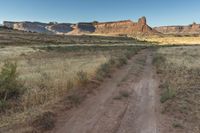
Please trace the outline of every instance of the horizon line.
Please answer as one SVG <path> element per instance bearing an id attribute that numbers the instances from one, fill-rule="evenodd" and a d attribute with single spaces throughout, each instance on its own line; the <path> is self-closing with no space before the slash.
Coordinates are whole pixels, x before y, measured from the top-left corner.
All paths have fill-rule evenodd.
<path id="1" fill-rule="evenodd" d="M 100 21 L 96 20 L 90 21 L 77 21 L 71 22 L 55 21 L 41 21 L 35 20 L 37 21 L 33 20 L 35 21 L 31 20 L 21 20 L 23 21 L 19 20 L 6 20 L 0 21 L 0 26 L 1 26 L 5 25 L 2 23 L 7 22 L 17 22 L 15 23 L 20 22 L 25 22 L 38 23 L 36 22 L 40 23 L 44 23 L 47 24 L 53 22 L 51 23 L 66 24 L 71 24 L 86 23 L 90 23 L 95 22 L 102 23 L 117 22 L 130 21 L 135 22 L 139 22 L 137 21 L 132 20 L 134 19 L 122 19 L 120 20 L 115 20 L 111 21 L 113 20 L 107 21 Z M 164 25 L 159 25 L 153 26 L 149 25 L 148 21 L 147 19 L 147 25 L 148 25 L 151 27 L 155 27 L 170 26 L 187 26 L 191 25 L 195 23 L 196 24 L 200 24 L 200 23 L 194 21 L 188 24 L 180 24 Z M 141 18 L 143 18 L 141 17 L 139 18 L 137 19 L 139 20 Z"/>

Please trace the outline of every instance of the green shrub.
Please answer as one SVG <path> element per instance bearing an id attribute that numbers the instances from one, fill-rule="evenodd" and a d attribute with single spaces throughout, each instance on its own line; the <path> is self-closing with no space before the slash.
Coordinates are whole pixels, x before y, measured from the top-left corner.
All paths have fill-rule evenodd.
<path id="1" fill-rule="evenodd" d="M 76 106 L 80 105 L 81 101 L 83 101 L 84 97 L 85 96 L 80 95 L 77 93 L 73 93 L 72 95 L 68 96 L 68 100 L 70 101 L 71 105 L 78 107 Z"/>
<path id="2" fill-rule="evenodd" d="M 119 92 L 122 97 L 126 97 L 126 98 L 130 96 L 129 92 L 127 91 L 121 91 Z"/>
<path id="3" fill-rule="evenodd" d="M 108 75 L 110 71 L 110 65 L 108 65 L 113 62 L 108 63 L 105 63 L 100 66 L 98 70 L 97 68 L 96 75 L 97 80 L 98 80 L 102 81 L 104 77 L 108 76 Z"/>
<path id="4" fill-rule="evenodd" d="M 46 47 L 47 51 L 52 51 L 53 49 L 53 47 L 52 46 L 48 46 Z"/>
<path id="5" fill-rule="evenodd" d="M 174 89 L 172 89 L 168 87 L 167 87 L 165 91 L 161 94 L 161 98 L 160 99 L 161 103 L 163 103 L 172 98 L 176 95 L 176 91 L 175 93 Z"/>
<path id="6" fill-rule="evenodd" d="M 174 123 L 171 125 L 175 128 L 183 128 L 183 126 L 179 123 Z"/>
<path id="7" fill-rule="evenodd" d="M 5 111 L 8 107 L 8 103 L 4 100 L 0 100 L 0 112 Z"/>
<path id="8" fill-rule="evenodd" d="M 125 55 L 127 59 L 129 59 L 134 55 L 137 53 L 133 50 L 129 50 L 125 52 Z"/>
<path id="9" fill-rule="evenodd" d="M 119 57 L 116 65 L 118 66 L 116 67 L 120 67 L 126 64 L 127 64 L 127 58 L 123 56 L 121 57 Z"/>
<path id="10" fill-rule="evenodd" d="M 113 65 L 116 63 L 116 59 L 113 57 L 111 57 L 108 62 L 108 64 L 112 66 Z"/>
<path id="11" fill-rule="evenodd" d="M 13 62 L 6 61 L 4 64 L 0 73 L 0 100 L 4 100 L 5 101 L 12 98 L 17 98 L 20 94 L 22 91 L 22 84 L 18 81 L 17 68 L 17 64 L 15 63 L 11 63 Z"/>
<path id="12" fill-rule="evenodd" d="M 32 126 L 38 130 L 43 131 L 45 131 L 53 129 L 55 125 L 55 114 L 53 112 L 49 111 L 48 111 L 46 112 L 45 112 L 37 116 L 31 121 L 30 122 L 31 126 Z"/>
<path id="13" fill-rule="evenodd" d="M 154 56 L 153 60 L 153 64 L 156 66 L 160 65 L 161 64 L 165 63 L 166 59 L 163 55 L 159 54 L 158 54 Z"/>

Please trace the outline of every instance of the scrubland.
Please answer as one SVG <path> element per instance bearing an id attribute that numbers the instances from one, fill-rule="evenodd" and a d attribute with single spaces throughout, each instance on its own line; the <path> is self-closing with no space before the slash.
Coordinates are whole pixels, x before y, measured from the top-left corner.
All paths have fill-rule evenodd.
<path id="1" fill-rule="evenodd" d="M 80 103 L 87 94 L 89 92 L 97 85 L 105 79 L 103 78 L 109 77 L 111 72 L 127 63 L 127 60 L 141 50 L 145 48 L 144 46 L 111 46 L 103 45 L 101 46 L 58 46 L 24 47 L 0 47 L 0 53 L 1 57 L 0 62 L 0 80 L 1 84 L 0 91 L 1 98 L 0 107 L 0 112 L 1 116 L 0 127 L 4 127 L 21 123 L 28 123 L 35 120 L 37 116 L 49 110 L 60 101 L 64 100 L 68 107 L 75 106 Z M 92 84 L 96 84 L 92 88 L 87 86 Z"/>
<path id="2" fill-rule="evenodd" d="M 57 36 L 34 33 L 27 33 L 6 29 L 0 30 L 0 132 L 5 132 L 7 129 L 21 126 L 28 127 L 32 126 L 36 128 L 51 129 L 54 125 L 55 111 L 62 110 L 67 110 L 78 106 L 90 94 L 105 80 L 111 77 L 114 72 L 121 67 L 126 64 L 131 57 L 137 54 L 141 49 L 150 48 L 145 52 L 151 60 L 153 54 L 153 63 L 156 69 L 157 75 L 160 82 L 159 93 L 162 117 L 163 127 L 164 132 L 181 133 L 200 133 L 200 80 L 200 46 L 191 46 L 195 44 L 200 44 L 200 36 L 175 36 L 149 37 L 140 42 L 135 39 L 125 37 L 69 36 Z M 166 44 L 166 46 L 141 45 L 147 41 L 157 44 L 162 45 Z M 124 97 L 129 97 L 129 94 L 122 92 L 120 95 Z M 134 76 L 140 77 L 138 73 L 134 73 Z M 21 132 L 29 131 L 29 129 L 25 129 Z M 135 43 L 141 43 L 138 45 L 131 45 Z M 181 45 L 179 46 L 170 46 L 172 45 Z"/>
<path id="3" fill-rule="evenodd" d="M 157 72 L 160 78 L 160 99 L 162 108 L 162 112 L 165 117 L 165 122 L 166 130 L 163 132 L 186 133 L 190 132 L 193 133 L 200 133 L 200 66 L 200 46 L 183 46 L 175 47 L 162 47 L 158 49 L 154 56 L 154 60 L 153 62 L 157 69 Z"/>
<path id="4" fill-rule="evenodd" d="M 4 46 L 8 46 L 8 45 L 12 46 L 21 45 L 19 46 L 35 45 L 42 45 L 47 44 L 47 45 L 51 44 L 56 45 L 63 44 L 67 45 L 65 44 L 111 44 L 138 43 L 144 43 L 135 39 L 121 36 L 122 37 L 105 36 L 87 35 L 52 35 L 37 33 L 32 33 L 15 30 L 8 29 L 0 27 L 0 45 Z"/>
<path id="5" fill-rule="evenodd" d="M 162 37 L 156 36 L 154 37 L 148 37 L 144 39 L 146 41 L 159 44 L 160 45 L 189 45 L 200 44 L 200 37 L 198 36 L 194 37 L 196 36 L 179 36 L 181 37 L 175 36 L 164 36 Z"/>

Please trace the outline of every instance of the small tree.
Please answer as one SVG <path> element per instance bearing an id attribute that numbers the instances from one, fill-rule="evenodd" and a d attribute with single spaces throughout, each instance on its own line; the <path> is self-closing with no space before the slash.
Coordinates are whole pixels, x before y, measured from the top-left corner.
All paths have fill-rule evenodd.
<path id="1" fill-rule="evenodd" d="M 22 89 L 22 84 L 18 81 L 17 68 L 17 64 L 15 63 L 11 63 L 13 62 L 6 61 L 4 64 L 4 65 L 1 70 L 0 75 L 0 100 L 4 100 L 5 101 L 9 99 L 18 97 Z"/>

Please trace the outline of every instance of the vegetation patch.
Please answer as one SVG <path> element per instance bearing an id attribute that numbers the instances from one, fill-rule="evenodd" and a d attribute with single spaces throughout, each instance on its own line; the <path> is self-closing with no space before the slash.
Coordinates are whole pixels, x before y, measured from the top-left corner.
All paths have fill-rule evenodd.
<path id="1" fill-rule="evenodd" d="M 86 72 L 80 71 L 78 72 L 77 73 L 77 84 L 81 86 L 86 86 L 86 83 L 87 85 L 89 78 L 88 80 L 88 76 Z"/>
<path id="2" fill-rule="evenodd" d="M 71 105 L 76 107 L 81 104 L 81 103 L 84 99 L 85 97 L 85 93 L 84 95 L 85 91 L 84 93 L 83 91 L 81 95 L 79 92 L 76 91 L 78 90 L 74 91 L 70 96 L 69 94 L 68 99 Z"/>
<path id="3" fill-rule="evenodd" d="M 48 111 L 46 112 L 45 112 L 36 117 L 31 123 L 31 127 L 32 125 L 36 130 L 41 131 L 45 131 L 53 129 L 55 125 L 55 114 L 49 111 Z"/>
<path id="4" fill-rule="evenodd" d="M 118 66 L 116 67 L 120 67 L 126 64 L 127 64 L 127 58 L 124 56 L 125 57 L 121 56 L 120 56 L 117 61 L 116 65 Z"/>
<path id="5" fill-rule="evenodd" d="M 10 106 L 9 105 L 8 101 L 11 100 L 18 99 L 19 97 L 22 93 L 24 89 L 23 90 L 23 85 L 21 83 L 18 79 L 17 69 L 17 65 L 18 64 L 7 61 L 6 61 L 3 66 L 0 73 L 0 109 L 1 109 L 0 111 L 5 111 L 6 108 Z"/>
<path id="6" fill-rule="evenodd" d="M 183 36 L 167 35 L 169 36 L 160 37 L 156 36 L 158 37 L 146 37 L 148 38 L 144 39 L 150 43 L 152 43 L 162 45 L 189 45 L 200 44 L 200 40 L 199 42 L 200 38 L 199 35 L 195 36 L 194 35 L 188 36 Z"/>
<path id="7" fill-rule="evenodd" d="M 173 98 L 173 96 L 174 98 L 176 94 L 174 90 L 170 88 L 164 88 L 166 89 L 162 92 L 160 100 L 162 103 L 166 102 L 168 100 Z"/>
<path id="8" fill-rule="evenodd" d="M 198 133 L 200 130 L 199 126 L 200 120 L 200 83 L 200 68 L 199 70 L 200 61 L 198 57 L 200 56 L 200 46 L 180 46 L 178 47 L 162 47 L 157 50 L 153 60 L 154 64 L 157 69 L 158 76 L 160 77 L 160 86 L 161 96 L 160 100 L 162 104 L 163 113 L 169 118 L 171 119 L 172 126 L 175 130 L 190 131 L 194 133 Z"/>
<path id="9" fill-rule="evenodd" d="M 120 92 L 119 90 L 119 95 L 116 96 L 112 99 L 116 100 L 120 100 L 124 98 L 128 98 L 130 95 L 130 93 L 128 91 L 122 90 Z"/>
<path id="10" fill-rule="evenodd" d="M 91 82 L 96 80 L 103 81 L 107 77 L 109 77 L 116 68 L 127 64 L 129 59 L 139 51 L 147 47 L 143 46 L 84 46 L 54 47 L 47 47 L 48 50 L 35 52 L 31 54 L 27 54 L 20 56 L 12 57 L 11 60 L 18 62 L 17 64 L 12 62 L 0 63 L 0 93 L 1 97 L 0 102 L 0 107 L 2 114 L 0 118 L 2 120 L 1 124 L 8 125 L 17 122 L 18 118 L 17 115 L 21 117 L 20 121 L 24 121 L 30 117 L 32 113 L 26 113 L 33 109 L 38 110 L 45 110 L 46 107 L 52 106 L 61 101 L 65 100 L 67 105 L 69 108 L 78 106 L 92 90 L 86 88 L 92 84 Z M 52 114 L 47 114 L 49 113 L 33 118 L 34 122 L 32 123 L 37 130 L 48 130 L 55 125 L 53 125 L 54 118 Z M 128 97 L 125 93 L 122 97 Z M 34 51 L 38 51 L 36 47 Z M 8 59 L 7 55 L 4 59 Z M 129 56 L 126 56 L 127 52 Z M 11 112 L 10 114 L 5 112 Z"/>
<path id="11" fill-rule="evenodd" d="M 110 69 L 111 66 L 110 63 L 105 63 L 101 65 L 100 66 L 97 70 L 96 72 L 96 76 L 97 80 L 103 81 L 102 80 L 109 75 L 111 67 Z"/>
<path id="12" fill-rule="evenodd" d="M 129 92 L 127 91 L 121 91 L 119 92 L 121 96 L 126 98 L 130 96 Z"/>

